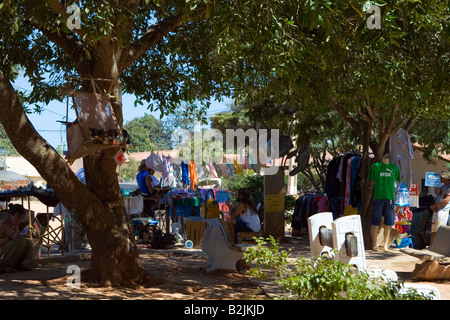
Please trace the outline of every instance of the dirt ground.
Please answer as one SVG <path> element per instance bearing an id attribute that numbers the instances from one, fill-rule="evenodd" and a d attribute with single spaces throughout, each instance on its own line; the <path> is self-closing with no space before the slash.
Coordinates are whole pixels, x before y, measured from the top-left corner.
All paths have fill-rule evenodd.
<path id="1" fill-rule="evenodd" d="M 272 299 L 279 292 L 279 288 L 269 283 L 263 283 L 250 280 L 245 274 L 229 272 L 216 272 L 205 275 L 203 271 L 206 265 L 207 259 L 201 249 L 184 249 L 178 248 L 160 249 L 140 248 L 141 261 L 150 274 L 163 280 L 160 285 L 134 289 L 122 288 L 107 288 L 81 283 L 81 289 L 72 289 L 67 286 L 67 280 L 69 276 L 68 267 L 76 264 L 82 271 L 90 268 L 89 251 L 82 254 L 67 253 L 63 256 L 47 259 L 44 255 L 40 265 L 31 271 L 0 274 L 0 299 L 5 300 L 187 300 L 242 300 L 246 299 L 263 300 Z M 434 286 L 439 289 L 442 300 L 450 300 L 450 281 L 440 282 L 413 282 L 409 277 L 410 273 L 421 260 L 399 252 L 389 253 L 376 253 L 367 249 L 366 254 L 367 267 L 388 269 L 397 272 L 398 276 L 407 282 L 414 283 L 422 283 Z M 291 249 L 291 254 L 293 258 L 300 256 L 309 257 L 309 242 L 307 238 L 300 238 L 286 237 L 280 246 L 283 250 Z"/>

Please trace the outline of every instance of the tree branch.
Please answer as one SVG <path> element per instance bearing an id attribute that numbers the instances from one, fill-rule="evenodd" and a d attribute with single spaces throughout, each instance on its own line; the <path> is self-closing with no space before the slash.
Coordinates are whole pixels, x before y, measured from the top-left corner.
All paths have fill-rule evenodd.
<path id="1" fill-rule="evenodd" d="M 372 123 L 372 119 L 368 116 L 361 110 L 358 110 L 357 113 L 368 123 Z"/>
<path id="2" fill-rule="evenodd" d="M 420 114 L 421 113 L 417 112 L 411 117 L 410 117 L 408 121 L 404 127 L 405 130 L 409 132 L 412 127 L 419 116 Z"/>
<path id="3" fill-rule="evenodd" d="M 67 3 L 65 5 L 61 4 L 58 0 L 47 0 L 47 2 L 54 10 L 57 14 L 61 15 L 65 13 L 66 13 Z M 80 38 L 83 38 L 84 34 L 80 29 L 70 30 L 80 36 Z"/>
<path id="4" fill-rule="evenodd" d="M 381 126 L 381 121 L 375 114 L 371 106 L 370 105 L 369 101 L 366 100 L 366 104 L 365 107 L 367 111 L 367 112 L 371 118 L 371 119 L 377 123 L 380 128 Z"/>
<path id="5" fill-rule="evenodd" d="M 11 142 L 18 152 L 36 168 L 40 174 L 52 187 L 55 191 L 59 199 L 69 208 L 76 205 L 76 197 L 80 196 L 85 198 L 92 197 L 82 183 L 60 155 L 56 151 L 36 130 L 29 120 L 17 95 L 9 80 L 4 75 L 0 69 L 0 120 Z"/>
<path id="6" fill-rule="evenodd" d="M 182 12 L 176 15 L 168 17 L 167 18 L 152 25 L 142 37 L 136 40 L 125 55 L 125 61 L 121 62 L 120 71 L 124 70 L 134 62 L 144 55 L 147 51 L 155 45 L 165 36 L 187 23 L 198 19 L 204 17 L 206 10 L 206 6 L 198 6 L 195 11 L 193 11 L 186 19 L 186 14 Z"/>
<path id="7" fill-rule="evenodd" d="M 43 27 L 40 27 L 38 22 L 26 18 L 25 23 L 26 23 L 40 31 L 52 42 L 66 53 L 69 58 L 73 61 L 75 67 L 79 73 L 84 75 L 88 74 L 94 62 L 93 59 L 93 53 L 84 42 L 84 41 L 80 39 L 72 32 L 68 33 L 62 32 L 53 32 Z M 61 4 L 57 1 L 53 0 L 49 0 L 49 4 L 53 7 L 56 13 L 61 9 Z M 27 10 L 26 5 L 24 10 Z M 28 16 L 32 16 L 30 13 Z"/>
<path id="8" fill-rule="evenodd" d="M 399 104 L 397 103 L 395 103 L 392 111 L 389 118 L 389 121 L 385 129 L 385 133 L 388 134 L 390 134 L 394 125 L 396 114 L 399 108 Z"/>
<path id="9" fill-rule="evenodd" d="M 349 123 L 355 132 L 361 139 L 363 138 L 362 133 L 360 127 L 356 121 L 351 117 L 349 115 L 339 103 L 335 101 L 331 98 L 328 98 L 328 101 L 339 114 Z"/>

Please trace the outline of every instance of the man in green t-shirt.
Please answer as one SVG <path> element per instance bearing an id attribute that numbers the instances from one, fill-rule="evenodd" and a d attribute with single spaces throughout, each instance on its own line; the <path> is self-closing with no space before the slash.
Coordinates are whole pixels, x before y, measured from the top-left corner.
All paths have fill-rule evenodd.
<path id="1" fill-rule="evenodd" d="M 386 154 L 383 158 L 381 162 L 378 162 L 371 166 L 369 174 L 369 179 L 374 181 L 375 184 L 373 202 L 373 207 L 371 221 L 372 227 L 371 232 L 372 236 L 373 250 L 379 251 L 377 241 L 378 233 L 380 229 L 381 221 L 381 217 L 384 216 L 384 243 L 383 250 L 388 252 L 389 239 L 390 231 L 394 225 L 395 221 L 395 212 L 394 208 L 395 196 L 395 181 L 401 182 L 400 170 L 397 166 L 389 162 L 389 154 Z"/>

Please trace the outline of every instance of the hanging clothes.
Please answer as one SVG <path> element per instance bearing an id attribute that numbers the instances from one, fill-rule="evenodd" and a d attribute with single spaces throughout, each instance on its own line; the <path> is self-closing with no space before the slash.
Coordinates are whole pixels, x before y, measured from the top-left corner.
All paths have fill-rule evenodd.
<path id="1" fill-rule="evenodd" d="M 210 169 L 209 165 L 202 165 L 203 170 L 204 174 L 204 178 L 208 180 L 212 178 L 213 177 Z"/>
<path id="2" fill-rule="evenodd" d="M 298 230 L 307 229 L 307 219 L 311 216 L 317 213 L 322 212 L 326 212 L 330 209 L 327 204 L 329 199 L 322 193 L 307 193 L 304 195 L 299 197 L 296 201 L 292 218 L 292 229 Z"/>
<path id="3" fill-rule="evenodd" d="M 229 170 L 231 176 L 233 176 L 234 172 L 235 173 L 234 169 L 232 165 L 228 163 L 225 164 L 228 166 Z"/>
<path id="4" fill-rule="evenodd" d="M 361 160 L 362 160 L 362 157 L 357 156 L 352 159 L 350 171 L 351 171 L 350 178 L 350 190 L 349 205 L 352 205 L 353 207 L 357 206 L 357 204 L 361 201 L 355 201 L 356 197 L 355 196 L 355 183 L 357 183 L 358 174 Z"/>
<path id="5" fill-rule="evenodd" d="M 361 201 L 361 182 L 361 163 L 362 157 L 360 153 L 356 151 L 349 151 L 344 154 L 334 157 L 329 163 L 327 167 L 325 186 L 325 193 L 329 200 L 330 206 L 333 210 L 333 215 L 339 217 L 345 214 L 347 206 L 358 207 Z M 352 208 L 351 212 L 355 212 Z"/>
<path id="6" fill-rule="evenodd" d="M 241 165 L 243 170 L 244 170 L 251 169 L 247 167 L 246 158 L 248 157 L 244 156 L 246 157 L 241 158 Z"/>
<path id="7" fill-rule="evenodd" d="M 351 176 L 351 162 L 354 157 L 349 157 L 346 164 L 347 168 L 346 170 L 345 185 L 345 195 L 344 202 L 345 206 L 349 206 L 350 204 L 350 194 Z"/>
<path id="8" fill-rule="evenodd" d="M 401 128 L 395 133 L 389 137 L 389 157 L 390 162 L 396 165 L 400 170 L 402 180 L 406 185 L 409 191 L 412 185 L 412 174 L 411 161 L 414 157 L 414 152 L 410 137 L 408 133 L 405 129 Z"/>
<path id="9" fill-rule="evenodd" d="M 218 178 L 218 176 L 215 166 L 212 164 L 209 165 L 210 171 L 211 173 L 214 178 Z"/>
<path id="10" fill-rule="evenodd" d="M 185 163 L 182 160 L 181 164 L 182 176 L 182 183 L 183 187 L 189 185 L 190 185 L 189 174 L 189 165 Z"/>
<path id="11" fill-rule="evenodd" d="M 175 164 L 175 162 L 172 166 L 173 175 L 174 185 L 176 187 L 182 187 L 183 185 L 182 171 L 181 164 Z"/>
<path id="12" fill-rule="evenodd" d="M 221 171 L 223 176 L 225 177 L 229 177 L 231 174 L 227 165 L 223 163 L 216 165 L 220 168 L 220 172 Z"/>
<path id="13" fill-rule="evenodd" d="M 199 181 L 203 181 L 207 179 L 206 176 L 204 169 L 204 166 L 200 165 L 199 165 L 197 166 L 196 167 L 197 174 L 198 180 Z"/>
<path id="14" fill-rule="evenodd" d="M 245 157 L 246 168 L 249 169 L 254 169 L 255 167 L 255 163 L 256 163 L 253 159 L 250 154 L 247 154 Z"/>
<path id="15" fill-rule="evenodd" d="M 163 168 L 162 175 L 163 179 L 168 180 L 170 176 L 171 165 L 171 161 L 170 157 L 166 156 L 163 156 Z"/>
<path id="16" fill-rule="evenodd" d="M 236 159 L 234 159 L 233 162 L 233 166 L 235 170 L 236 174 L 238 174 L 242 173 L 242 166 L 239 164 L 238 163 Z"/>
<path id="17" fill-rule="evenodd" d="M 149 156 L 145 159 L 145 163 L 148 168 L 152 169 L 157 172 L 162 172 L 164 171 L 164 167 L 163 162 L 160 156 L 152 151 Z"/>
<path id="18" fill-rule="evenodd" d="M 198 188 L 198 177 L 195 163 L 196 162 L 192 161 L 189 164 L 189 175 L 191 183 L 191 190 L 197 190 Z"/>
<path id="19" fill-rule="evenodd" d="M 337 177 L 337 173 L 339 168 L 340 161 L 340 157 L 334 157 L 329 163 L 327 167 L 326 178 L 325 188 L 325 192 L 330 199 L 334 198 L 338 196 L 339 196 L 339 181 Z"/>

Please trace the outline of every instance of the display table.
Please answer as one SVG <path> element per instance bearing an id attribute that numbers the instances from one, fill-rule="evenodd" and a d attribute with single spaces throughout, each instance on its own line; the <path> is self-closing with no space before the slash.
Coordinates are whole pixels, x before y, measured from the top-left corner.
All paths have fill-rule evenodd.
<path id="1" fill-rule="evenodd" d="M 143 209 L 143 203 L 144 199 L 143 196 L 139 195 L 140 196 L 130 197 L 123 197 L 125 206 L 127 213 L 129 216 L 134 215 L 139 215 L 142 213 Z"/>
<path id="2" fill-rule="evenodd" d="M 22 205 L 24 204 L 24 200 L 26 197 L 28 204 L 28 225 L 29 229 L 28 236 L 32 239 L 32 231 L 34 223 L 37 218 L 31 210 L 30 197 L 34 196 L 47 206 L 46 219 L 46 223 L 45 228 L 42 234 L 39 234 L 39 238 L 38 242 L 48 249 L 48 257 L 50 254 L 50 249 L 53 244 L 58 244 L 61 248 L 62 255 L 64 255 L 64 251 L 63 236 L 62 232 L 64 224 L 64 219 L 60 219 L 56 216 L 51 220 L 57 219 L 59 223 L 57 227 L 52 227 L 50 223 L 50 216 L 48 207 L 57 205 L 58 201 L 52 189 L 36 189 L 38 190 L 26 191 L 6 191 L 0 192 L 0 201 L 10 202 L 14 198 L 18 198 L 22 199 Z"/>
<path id="3" fill-rule="evenodd" d="M 34 219 L 34 213 L 35 212 L 31 211 L 30 204 L 30 197 L 35 195 L 35 191 L 7 191 L 3 190 L 3 192 L 0 192 L 0 201 L 2 201 L 6 202 L 6 210 L 8 207 L 8 202 L 9 202 L 14 198 L 20 198 L 22 201 L 22 205 L 24 205 L 24 199 L 27 199 L 28 207 L 28 226 L 30 231 L 28 232 L 30 239 L 31 237 L 31 232 L 32 222 Z"/>
<path id="4" fill-rule="evenodd" d="M 200 198 L 183 198 L 181 199 L 173 199 L 173 205 L 171 209 L 172 221 L 175 222 L 177 221 L 177 216 L 181 216 L 181 215 L 185 217 L 194 216 L 200 216 L 201 213 L 200 206 L 203 200 Z"/>
<path id="5" fill-rule="evenodd" d="M 195 198 L 184 198 L 179 200 L 175 199 L 173 203 L 177 206 L 185 207 L 190 206 L 198 206 L 201 204 L 202 200 L 203 199 Z"/>

